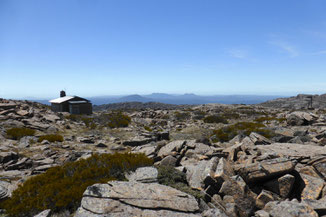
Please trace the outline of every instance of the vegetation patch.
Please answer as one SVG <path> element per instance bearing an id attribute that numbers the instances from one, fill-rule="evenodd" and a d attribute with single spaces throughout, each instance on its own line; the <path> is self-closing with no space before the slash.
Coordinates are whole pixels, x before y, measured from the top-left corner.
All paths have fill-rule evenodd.
<path id="1" fill-rule="evenodd" d="M 188 186 L 186 178 L 186 174 L 178 170 L 171 166 L 157 166 L 158 172 L 158 182 L 163 185 L 169 186 L 191 195 L 198 199 L 203 198 L 203 196 L 200 192 L 200 191 L 192 189 L 190 186 Z"/>
<path id="2" fill-rule="evenodd" d="M 224 117 L 216 115 L 209 115 L 211 116 L 207 116 L 202 120 L 206 123 L 220 123 L 227 124 L 228 122 Z"/>
<path id="3" fill-rule="evenodd" d="M 176 111 L 174 115 L 176 119 L 176 120 L 180 121 L 184 121 L 189 119 L 191 116 L 189 112 L 182 112 Z"/>
<path id="4" fill-rule="evenodd" d="M 43 142 L 41 141 L 46 140 L 50 142 L 63 142 L 63 136 L 62 136 L 58 134 L 50 134 L 48 135 L 40 136 L 38 140 L 38 142 Z"/>
<path id="5" fill-rule="evenodd" d="M 144 126 L 144 129 L 149 132 L 152 132 L 152 128 L 148 126 Z"/>
<path id="6" fill-rule="evenodd" d="M 25 127 L 21 128 L 12 128 L 7 130 L 6 133 L 8 138 L 11 139 L 17 140 L 25 136 L 33 136 L 35 134 L 35 130 L 27 128 L 23 128 Z"/>
<path id="7" fill-rule="evenodd" d="M 113 128 L 128 127 L 131 121 L 131 118 L 127 115 L 123 114 L 123 113 L 119 111 L 117 112 L 113 112 L 109 114 L 105 114 L 106 118 L 107 124 L 108 127 Z"/>
<path id="8" fill-rule="evenodd" d="M 267 122 L 265 123 L 270 123 L 272 121 L 279 121 L 277 122 L 282 123 L 286 121 L 286 119 L 284 118 L 277 118 L 274 116 L 264 116 L 257 118 L 253 121 L 260 123 Z"/>
<path id="9" fill-rule="evenodd" d="M 82 159 L 78 161 L 66 163 L 65 165 L 51 168 L 44 173 L 30 178 L 14 191 L 11 198 L 1 202 L 0 207 L 6 210 L 6 214 L 13 217 L 26 217 L 33 216 L 46 209 L 51 209 L 53 213 L 57 213 L 68 210 L 72 214 L 80 205 L 83 193 L 87 187 L 96 183 L 105 183 L 111 180 L 125 180 L 124 173 L 136 170 L 138 167 L 149 166 L 153 164 L 152 160 L 148 158 L 143 154 L 119 153 L 111 154 L 94 155 L 87 159 Z"/>
<path id="10" fill-rule="evenodd" d="M 212 141 L 215 142 L 226 142 L 230 140 L 236 136 L 236 135 L 241 134 L 248 136 L 251 132 L 255 132 L 260 134 L 266 137 L 266 138 L 270 138 L 274 136 L 273 132 L 268 129 L 267 130 L 265 125 L 261 123 L 249 122 L 238 122 L 238 123 L 218 129 L 213 131 L 213 133 L 211 136 Z"/>

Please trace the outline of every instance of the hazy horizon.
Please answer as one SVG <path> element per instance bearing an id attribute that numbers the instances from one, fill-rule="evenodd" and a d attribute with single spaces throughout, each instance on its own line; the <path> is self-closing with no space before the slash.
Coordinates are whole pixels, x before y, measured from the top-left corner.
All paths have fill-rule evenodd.
<path id="1" fill-rule="evenodd" d="M 111 95 L 150 94 L 154 92 L 173 94 L 195 93 L 197 95 L 271 95 L 292 96 L 300 93 L 315 94 L 326 94 L 326 14 L 324 10 L 326 2 L 321 0 L 277 0 L 273 1 L 213 0 L 202 1 L 194 0 L 137 0 L 123 0 L 119 1 L 107 0 L 29 0 L 1 0 L 0 5 L 0 79 L 0 98 L 56 98 L 60 90 L 65 89 L 68 95 L 76 95 L 84 97 Z"/>

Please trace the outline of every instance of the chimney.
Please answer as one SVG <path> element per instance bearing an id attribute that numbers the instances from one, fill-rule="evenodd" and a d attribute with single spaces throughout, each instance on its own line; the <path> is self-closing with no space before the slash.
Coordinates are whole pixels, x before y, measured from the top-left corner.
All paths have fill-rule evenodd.
<path id="1" fill-rule="evenodd" d="M 66 95 L 65 91 L 61 90 L 63 91 L 60 91 L 60 97 L 65 97 Z"/>

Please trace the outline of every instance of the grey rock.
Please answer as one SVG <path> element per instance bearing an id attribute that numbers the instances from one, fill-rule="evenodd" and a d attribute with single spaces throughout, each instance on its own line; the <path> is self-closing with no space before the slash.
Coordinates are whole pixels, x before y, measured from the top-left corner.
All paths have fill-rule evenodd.
<path id="1" fill-rule="evenodd" d="M 259 210 L 255 212 L 255 217 L 270 217 L 269 213 L 267 213 L 267 212 L 263 210 Z"/>
<path id="2" fill-rule="evenodd" d="M 108 146 L 104 143 L 103 142 L 98 142 L 100 143 L 96 144 L 96 147 L 101 148 L 107 148 Z"/>
<path id="3" fill-rule="evenodd" d="M 296 201 L 286 201 L 278 202 L 274 201 L 266 204 L 264 210 L 272 216 L 279 217 L 318 217 L 318 215 L 311 206 L 305 205 L 307 204 L 300 203 Z"/>
<path id="4" fill-rule="evenodd" d="M 139 146 L 135 146 L 137 147 L 132 148 L 132 153 L 144 153 L 146 156 L 150 157 L 154 157 L 156 153 L 156 146 L 155 146 L 151 144 L 146 144 L 148 145 Z"/>
<path id="5" fill-rule="evenodd" d="M 264 190 L 257 196 L 256 201 L 256 206 L 261 209 L 263 209 L 268 202 L 273 201 L 274 201 L 274 198 L 272 193 L 265 190 Z"/>
<path id="6" fill-rule="evenodd" d="M 217 164 L 217 160 L 219 160 L 215 157 L 208 161 L 204 160 L 197 162 L 197 164 L 189 165 L 185 166 L 187 170 L 186 174 L 188 183 L 191 187 L 196 189 L 203 190 L 209 185 L 215 185 L 216 181 L 214 180 L 214 176 Z"/>
<path id="7" fill-rule="evenodd" d="M 199 214 L 195 214 L 199 209 L 198 204 L 194 197 L 170 187 L 154 183 L 125 182 L 117 181 L 112 181 L 105 184 L 96 184 L 88 187 L 84 193 L 81 203 L 81 207 L 77 211 L 75 215 L 76 217 L 87 216 L 163 216 L 200 216 Z"/>
<path id="8" fill-rule="evenodd" d="M 10 151 L 8 152 L 0 152 L 0 163 L 4 164 L 5 163 L 9 162 L 10 161 L 14 161 L 18 159 L 19 157 L 17 153 L 16 152 L 12 152 Z"/>
<path id="9" fill-rule="evenodd" d="M 294 166 L 295 166 L 293 162 L 287 159 L 283 158 L 276 158 L 278 159 L 267 160 L 260 162 L 253 163 L 248 165 L 242 165 L 242 167 L 238 168 L 238 174 L 239 174 L 248 182 L 254 182 L 260 180 L 265 180 L 269 179 L 289 173 L 294 170 Z"/>
<path id="10" fill-rule="evenodd" d="M 309 199 L 318 199 L 318 198 L 320 195 L 324 186 L 324 180 L 307 175 L 303 174 L 301 174 L 301 178 L 303 179 L 305 186 L 301 194 L 301 198 L 302 200 Z"/>
<path id="11" fill-rule="evenodd" d="M 325 215 L 326 213 L 326 206 L 325 199 L 318 200 L 306 199 L 302 201 L 302 203 L 311 207 L 320 215 Z"/>
<path id="12" fill-rule="evenodd" d="M 249 135 L 249 137 L 255 145 L 268 145 L 272 143 L 272 141 L 261 135 L 257 133 L 253 132 Z"/>
<path id="13" fill-rule="evenodd" d="M 262 153 L 267 153 L 269 154 L 281 156 L 293 159 L 297 158 L 298 159 L 302 159 L 303 155 L 305 157 L 312 157 L 320 155 L 326 155 L 326 149 L 323 147 L 311 145 L 306 145 L 290 143 L 274 143 L 270 145 L 258 146 L 257 149 Z"/>
<path id="14" fill-rule="evenodd" d="M 283 198 L 287 198 L 291 192 L 295 181 L 295 177 L 293 175 L 287 174 L 283 176 L 276 179 L 271 180 L 265 183 L 264 182 L 264 187 L 269 190 L 279 195 Z"/>
<path id="15" fill-rule="evenodd" d="M 8 190 L 8 184 L 6 182 L 2 181 L 0 181 L 0 201 L 9 197 Z"/>
<path id="16" fill-rule="evenodd" d="M 50 217 L 51 210 L 50 209 L 46 209 L 48 210 L 45 210 L 38 214 L 33 217 Z"/>
<path id="17" fill-rule="evenodd" d="M 160 149 L 157 155 L 158 157 L 162 157 L 163 158 L 169 155 L 176 155 L 176 152 L 180 152 L 182 148 L 183 148 L 186 143 L 186 141 L 184 140 L 176 140 L 178 141 L 174 141 L 167 144 Z"/>
<path id="18" fill-rule="evenodd" d="M 158 170 L 154 167 L 140 167 L 142 168 L 137 168 L 135 172 L 133 172 L 130 174 L 126 174 L 126 178 L 130 181 L 135 181 L 145 183 L 150 183 L 157 182 L 158 174 Z"/>
<path id="19" fill-rule="evenodd" d="M 160 165 L 165 166 L 171 166 L 175 167 L 176 166 L 177 160 L 176 158 L 170 155 L 168 156 L 167 156 L 161 160 Z"/>
<path id="20" fill-rule="evenodd" d="M 12 165 L 9 161 L 6 165 L 4 165 L 5 170 L 15 170 L 26 169 L 31 168 L 33 163 L 31 159 L 26 157 L 22 158 L 18 161 L 14 163 L 13 161 Z"/>
<path id="21" fill-rule="evenodd" d="M 256 203 L 255 199 L 256 195 L 250 190 L 244 181 L 240 176 L 234 176 L 222 183 L 222 185 L 219 192 L 220 195 L 229 195 L 233 197 L 234 203 L 236 210 L 238 210 L 240 216 L 250 216 L 253 214 L 255 207 L 255 203 Z"/>
<path id="22" fill-rule="evenodd" d="M 228 215 L 227 215 L 222 211 L 219 209 L 216 208 L 207 210 L 206 211 L 202 213 L 202 217 L 228 217 Z"/>
<path id="23" fill-rule="evenodd" d="M 95 143 L 95 141 L 93 137 L 77 137 L 77 141 L 82 143 L 93 144 Z"/>
<path id="24" fill-rule="evenodd" d="M 291 113 L 286 117 L 288 125 L 296 126 L 307 125 L 314 123 L 312 122 L 316 120 L 317 120 L 318 117 L 315 115 L 311 113 L 298 111 L 296 111 Z"/>

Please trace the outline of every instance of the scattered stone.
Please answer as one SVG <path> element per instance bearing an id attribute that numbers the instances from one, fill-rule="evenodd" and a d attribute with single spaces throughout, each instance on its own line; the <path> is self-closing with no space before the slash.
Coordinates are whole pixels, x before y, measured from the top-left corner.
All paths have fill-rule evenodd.
<path id="1" fill-rule="evenodd" d="M 321 179 L 310 176 L 309 175 L 301 174 L 301 176 L 304 182 L 305 186 L 301 194 L 301 199 L 303 200 L 307 199 L 311 199 L 315 200 L 318 199 L 324 186 L 324 181 Z"/>
<path id="2" fill-rule="evenodd" d="M 161 160 L 160 165 L 165 166 L 171 166 L 175 167 L 176 166 L 177 160 L 176 158 L 170 155 L 168 156 L 167 156 Z"/>
<path id="3" fill-rule="evenodd" d="M 52 210 L 49 209 L 45 210 L 38 214 L 33 217 L 50 217 L 51 215 L 50 216 L 51 211 Z"/>
<path id="4" fill-rule="evenodd" d="M 205 212 L 202 213 L 202 217 L 228 217 L 224 212 L 219 209 L 215 208 L 214 209 L 210 209 L 205 211 Z"/>
<path id="5" fill-rule="evenodd" d="M 160 149 L 157 155 L 158 157 L 162 157 L 162 158 L 167 156 L 170 155 L 174 156 L 177 153 L 175 152 L 180 152 L 182 148 L 183 148 L 186 143 L 186 141 L 182 140 L 179 140 L 171 142 L 164 146 Z"/>
<path id="6" fill-rule="evenodd" d="M 249 135 L 249 137 L 255 145 L 268 145 L 272 143 L 272 141 L 261 135 L 257 133 L 253 132 Z"/>
<path id="7" fill-rule="evenodd" d="M 131 173 L 132 174 L 126 174 L 126 178 L 130 181 L 135 181 L 145 183 L 150 183 L 157 182 L 158 174 L 158 172 L 156 168 L 154 167 L 143 167 L 136 169 L 136 171 Z"/>
<path id="8" fill-rule="evenodd" d="M 273 201 L 274 201 L 274 198 L 272 193 L 265 190 L 264 190 L 257 196 L 256 201 L 256 206 L 261 209 L 263 209 L 268 202 Z"/>
<path id="9" fill-rule="evenodd" d="M 264 182 L 264 187 L 269 190 L 279 195 L 283 198 L 287 198 L 291 192 L 295 181 L 295 177 L 293 175 L 287 174 L 277 179 L 274 179 L 265 183 Z"/>

